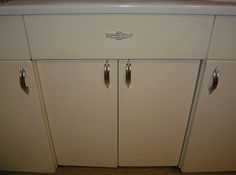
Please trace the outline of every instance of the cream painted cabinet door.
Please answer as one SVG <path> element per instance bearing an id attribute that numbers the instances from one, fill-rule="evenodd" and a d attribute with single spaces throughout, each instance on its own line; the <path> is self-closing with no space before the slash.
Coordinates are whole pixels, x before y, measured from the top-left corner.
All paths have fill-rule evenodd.
<path id="1" fill-rule="evenodd" d="M 236 171 L 236 91 L 236 61 L 207 61 L 206 69 L 204 75 L 203 81 L 200 92 L 198 101 L 191 126 L 189 137 L 186 143 L 186 148 L 181 168 L 183 172 L 210 171 Z M 212 85 L 213 73 L 216 68 L 218 68 L 219 74 L 218 85 L 215 90 L 210 95 L 208 90 Z"/>
<path id="2" fill-rule="evenodd" d="M 127 59 L 119 62 L 120 67 L 119 76 L 119 133 L 119 166 L 176 166 L 178 163 L 184 137 L 189 114 L 195 87 L 199 64 L 199 61 L 193 60 L 191 61 L 185 60 L 131 60 L 131 80 L 129 74 L 129 67 L 126 67 Z M 130 83 L 129 87 L 126 85 Z"/>
<path id="3" fill-rule="evenodd" d="M 50 125 L 58 163 L 60 165 L 113 167 L 117 167 L 117 61 L 109 61 L 109 65 L 110 73 L 107 72 L 106 79 L 110 81 L 108 86 L 106 86 L 104 78 L 104 67 L 106 60 L 86 60 L 50 61 L 44 60 L 46 61 L 38 61 L 38 68 L 50 124 Z"/>
<path id="4" fill-rule="evenodd" d="M 45 119 L 44 119 L 37 88 L 32 63 L 29 61 L 0 61 L 0 133 L 0 170 L 15 171 L 49 172 L 55 171 L 54 161 L 50 147 L 48 133 L 46 132 Z M 26 74 L 26 84 L 29 88 L 29 94 L 26 94 L 20 86 L 19 75 L 21 68 L 23 68 Z"/>

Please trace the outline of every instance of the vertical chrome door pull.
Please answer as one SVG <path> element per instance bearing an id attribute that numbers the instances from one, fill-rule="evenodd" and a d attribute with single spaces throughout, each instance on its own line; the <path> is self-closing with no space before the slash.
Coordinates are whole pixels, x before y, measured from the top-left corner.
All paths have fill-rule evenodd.
<path id="1" fill-rule="evenodd" d="M 214 90 L 215 92 L 216 87 L 217 88 L 219 80 L 219 69 L 217 66 L 212 73 L 212 79 L 213 77 L 212 82 L 212 83 L 209 88 L 208 91 L 209 89 L 209 94 L 211 94 Z"/>
<path id="2" fill-rule="evenodd" d="M 127 87 L 129 87 L 131 83 L 131 64 L 129 59 L 126 65 L 126 81 Z"/>
<path id="3" fill-rule="evenodd" d="M 110 81 L 110 65 L 107 59 L 106 62 L 104 65 L 104 81 L 107 88 L 109 87 Z"/>
<path id="4" fill-rule="evenodd" d="M 26 72 L 23 67 L 21 67 L 19 75 L 20 85 L 23 90 L 26 94 L 29 94 L 29 88 L 26 84 Z"/>

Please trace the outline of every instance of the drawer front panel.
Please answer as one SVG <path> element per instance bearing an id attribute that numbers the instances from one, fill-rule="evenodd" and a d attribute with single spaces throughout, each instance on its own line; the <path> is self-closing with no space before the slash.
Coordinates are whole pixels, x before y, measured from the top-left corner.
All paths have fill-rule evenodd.
<path id="1" fill-rule="evenodd" d="M 26 38 L 23 20 L 21 16 L 0 16 L 0 60 L 3 59 L 29 59 L 30 57 L 29 51 Z"/>
<path id="2" fill-rule="evenodd" d="M 26 25 L 33 59 L 78 59 L 91 58 L 95 59 L 110 58 L 134 58 L 138 59 L 149 58 L 194 59 L 205 58 L 207 53 L 207 47 L 209 43 L 211 29 L 213 20 L 212 16 L 190 15 L 143 15 L 106 14 L 94 15 L 83 14 L 81 15 L 30 15 L 25 17 Z"/>
<path id="3" fill-rule="evenodd" d="M 217 16 L 215 22 L 212 39 L 209 53 L 208 58 L 213 59 L 236 59 L 236 16 Z"/>

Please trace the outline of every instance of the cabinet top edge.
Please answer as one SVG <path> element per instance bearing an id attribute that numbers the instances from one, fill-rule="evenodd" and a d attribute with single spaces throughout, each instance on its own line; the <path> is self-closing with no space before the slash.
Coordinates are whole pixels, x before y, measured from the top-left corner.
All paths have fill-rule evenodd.
<path id="1" fill-rule="evenodd" d="M 162 0 L 123 0 L 119 1 L 115 0 L 87 0 L 89 1 L 81 0 L 69 0 L 71 1 L 55 0 L 51 1 L 47 0 L 40 1 L 34 0 L 13 0 L 6 3 L 0 3 L 0 15 L 29 15 L 52 14 L 181 14 L 204 15 L 236 15 L 236 0 L 228 0 L 232 2 L 219 2 L 219 0 L 170 0 L 166 1 Z"/>

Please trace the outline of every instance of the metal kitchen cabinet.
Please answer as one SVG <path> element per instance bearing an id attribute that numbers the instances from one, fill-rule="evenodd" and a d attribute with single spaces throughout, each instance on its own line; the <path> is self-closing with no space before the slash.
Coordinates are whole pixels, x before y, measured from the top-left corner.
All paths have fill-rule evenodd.
<path id="1" fill-rule="evenodd" d="M 199 62 L 206 57 L 214 16 L 204 15 L 125 14 L 72 14 L 68 15 L 26 15 L 24 19 L 33 61 L 37 61 L 38 68 L 54 144 L 59 165 L 104 166 L 131 166 L 135 165 L 140 166 L 177 165 L 183 141 L 198 72 Z M 106 59 L 109 59 L 110 69 L 110 85 L 106 82 L 107 77 L 104 73 Z M 126 67 L 127 59 L 130 59 L 132 66 L 130 75 L 130 67 Z M 129 81 L 131 87 L 127 87 L 126 76 L 126 70 Z"/>

